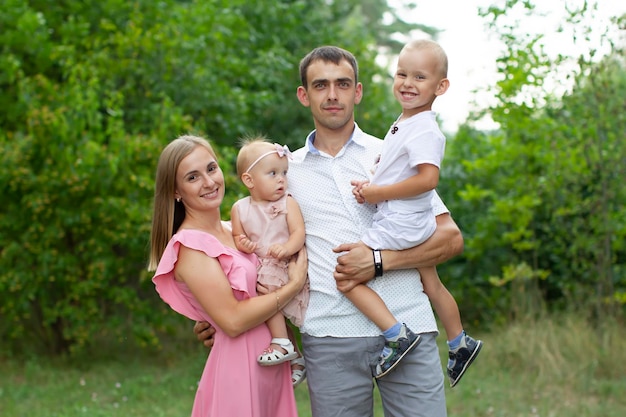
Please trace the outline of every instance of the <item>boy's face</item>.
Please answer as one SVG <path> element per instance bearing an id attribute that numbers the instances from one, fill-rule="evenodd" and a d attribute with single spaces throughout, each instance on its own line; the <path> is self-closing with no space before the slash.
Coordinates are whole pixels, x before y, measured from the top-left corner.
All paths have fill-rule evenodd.
<path id="1" fill-rule="evenodd" d="M 326 62 L 322 60 L 318 60 L 311 63 L 307 70 L 308 85 L 298 87 L 298 98 L 303 105 L 310 108 L 316 125 L 333 130 L 342 128 L 349 123 L 353 123 L 354 113 L 354 106 L 360 102 L 362 95 L 362 85 L 355 82 L 355 75 L 352 67 L 347 61 L 343 60 L 337 65 L 331 62 Z"/>
<path id="2" fill-rule="evenodd" d="M 425 48 L 419 49 L 403 50 L 399 56 L 397 70 L 394 76 L 393 91 L 394 95 L 403 108 L 403 116 L 409 117 L 423 111 L 431 110 L 432 104 L 437 96 L 444 94 L 449 85 L 449 81 L 442 75 L 436 54 Z"/>

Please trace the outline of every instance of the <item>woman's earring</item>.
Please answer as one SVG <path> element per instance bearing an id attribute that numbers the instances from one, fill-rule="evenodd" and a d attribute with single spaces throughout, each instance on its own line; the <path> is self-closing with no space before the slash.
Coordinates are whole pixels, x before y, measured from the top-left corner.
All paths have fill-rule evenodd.
<path id="1" fill-rule="evenodd" d="M 181 198 L 180 197 L 175 200 L 179 203 L 181 202 Z"/>

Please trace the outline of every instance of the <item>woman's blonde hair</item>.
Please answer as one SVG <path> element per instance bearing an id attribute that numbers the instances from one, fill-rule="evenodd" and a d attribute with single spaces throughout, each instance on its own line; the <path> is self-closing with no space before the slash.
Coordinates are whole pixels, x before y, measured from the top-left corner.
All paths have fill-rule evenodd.
<path id="1" fill-rule="evenodd" d="M 159 261 L 170 239 L 177 231 L 185 217 L 185 209 L 183 203 L 175 201 L 176 181 L 176 174 L 181 161 L 199 146 L 206 148 L 217 161 L 216 154 L 208 141 L 201 137 L 190 135 L 184 135 L 177 138 L 167 145 L 162 151 L 157 165 L 153 208 L 153 212 L 148 270 L 152 271 L 156 270 Z"/>

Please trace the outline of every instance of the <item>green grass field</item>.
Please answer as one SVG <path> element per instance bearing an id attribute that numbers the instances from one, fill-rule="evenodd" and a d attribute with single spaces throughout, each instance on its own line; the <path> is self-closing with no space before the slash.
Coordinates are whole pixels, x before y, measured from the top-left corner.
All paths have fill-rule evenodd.
<path id="1" fill-rule="evenodd" d="M 547 319 L 530 323 L 511 325 L 493 333 L 481 334 L 472 329 L 473 335 L 484 339 L 485 345 L 479 357 L 455 389 L 446 388 L 449 416 L 476 417 L 480 416 L 603 417 L 622 417 L 626 415 L 626 332 L 622 324 L 609 323 L 600 330 L 570 318 Z M 190 332 L 188 340 L 179 341 L 177 346 L 154 356 L 135 353 L 115 354 L 113 350 L 103 349 L 103 356 L 90 359 L 83 358 L 72 361 L 55 360 L 3 361 L 0 373 L 0 417 L 98 417 L 129 416 L 172 417 L 189 415 L 197 381 L 204 365 L 206 351 L 194 340 Z M 301 417 L 310 416 L 306 383 L 295 389 Z M 439 336 L 443 364 L 446 342 Z M 376 416 L 383 416 L 378 397 Z"/>

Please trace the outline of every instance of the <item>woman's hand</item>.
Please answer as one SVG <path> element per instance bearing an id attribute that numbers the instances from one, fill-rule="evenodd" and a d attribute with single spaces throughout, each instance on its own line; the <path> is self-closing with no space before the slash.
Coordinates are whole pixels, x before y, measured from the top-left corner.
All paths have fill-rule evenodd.
<path id="1" fill-rule="evenodd" d="M 307 252 L 305 246 L 301 250 L 292 257 L 288 265 L 288 269 L 289 283 L 294 282 L 298 289 L 303 288 L 306 282 L 308 267 L 308 263 Z"/>

